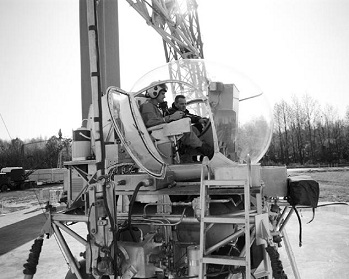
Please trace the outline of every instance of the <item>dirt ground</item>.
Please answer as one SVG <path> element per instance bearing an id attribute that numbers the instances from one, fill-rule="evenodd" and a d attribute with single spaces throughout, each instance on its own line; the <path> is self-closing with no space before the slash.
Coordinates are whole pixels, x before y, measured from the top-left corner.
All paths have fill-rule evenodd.
<path id="1" fill-rule="evenodd" d="M 59 191 L 63 189 L 63 184 L 48 184 L 43 186 L 39 186 L 26 190 L 16 191 L 0 192 L 0 214 L 5 214 L 31 208 L 34 210 L 32 211 L 40 210 L 45 207 L 46 203 L 49 199 L 49 191 Z"/>

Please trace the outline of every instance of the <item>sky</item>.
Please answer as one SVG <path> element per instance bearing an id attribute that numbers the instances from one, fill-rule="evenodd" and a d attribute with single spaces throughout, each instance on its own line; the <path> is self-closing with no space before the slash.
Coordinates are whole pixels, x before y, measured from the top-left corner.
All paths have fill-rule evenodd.
<path id="1" fill-rule="evenodd" d="M 204 56 L 207 60 L 220 62 L 245 74 L 257 84 L 268 97 L 271 105 L 283 99 L 289 101 L 292 95 L 300 97 L 307 94 L 319 101 L 322 106 L 333 105 L 341 118 L 349 103 L 349 1 L 345 0 L 219 0 L 211 1 L 197 0 L 201 34 L 204 45 Z M 42 137 L 44 139 L 58 134 L 60 128 L 64 137 L 72 137 L 72 130 L 81 127 L 79 18 L 78 0 L 0 0 L 0 139 L 9 140 L 17 137 L 23 140 Z M 119 0 L 120 56 L 121 89 L 129 90 L 139 78 L 153 69 L 165 64 L 165 56 L 161 38 L 125 0 Z"/>

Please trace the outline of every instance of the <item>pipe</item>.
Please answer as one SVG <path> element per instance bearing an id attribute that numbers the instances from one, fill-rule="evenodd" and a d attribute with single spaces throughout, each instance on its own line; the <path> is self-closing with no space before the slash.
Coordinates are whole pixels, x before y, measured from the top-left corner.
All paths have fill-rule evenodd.
<path id="1" fill-rule="evenodd" d="M 286 218 L 282 224 L 281 225 L 279 230 L 281 233 L 288 222 L 290 218 L 291 217 L 293 212 L 294 212 L 294 208 L 292 207 L 289 212 Z"/>
<path id="2" fill-rule="evenodd" d="M 236 238 L 239 237 L 244 234 L 244 229 L 242 229 L 232 234 L 226 238 L 214 245 L 209 248 L 205 251 L 205 255 L 207 255 L 213 252 L 224 245 Z"/>
<path id="3" fill-rule="evenodd" d="M 68 259 L 68 261 L 73 273 L 74 273 L 77 278 L 78 279 L 83 279 L 76 264 L 75 260 L 61 232 L 58 227 L 55 223 L 52 223 L 52 226 L 56 234 L 62 248 L 64 252 Z"/>
<path id="4" fill-rule="evenodd" d="M 295 279 L 299 279 L 301 278 L 299 272 L 291 246 L 289 240 L 289 239 L 285 228 L 283 231 L 280 230 L 284 240 L 285 248 L 286 251 L 292 268 Z"/>
<path id="5" fill-rule="evenodd" d="M 70 235 L 82 244 L 82 245 L 87 246 L 87 241 L 75 232 L 69 228 L 62 224 L 56 221 L 53 221 L 54 225 L 55 224 L 64 231 L 68 234 Z"/>

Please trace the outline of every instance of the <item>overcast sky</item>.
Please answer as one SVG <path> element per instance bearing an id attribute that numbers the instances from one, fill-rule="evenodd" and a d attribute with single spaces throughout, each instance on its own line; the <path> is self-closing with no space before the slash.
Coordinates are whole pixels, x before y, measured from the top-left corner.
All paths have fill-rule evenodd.
<path id="1" fill-rule="evenodd" d="M 299 96 L 309 94 L 323 105 L 328 104 L 335 106 L 341 117 L 349 103 L 349 1 L 345 0 L 249 0 L 229 0 L 199 1 L 198 13 L 204 46 L 204 57 L 211 61 L 219 61 L 244 73 L 257 83 L 268 96 L 272 103 L 283 98 L 288 100 L 292 94 Z M 61 127 L 64 136 L 71 137 L 71 131 L 81 126 L 80 81 L 79 27 L 78 0 L 0 0 L 0 115 L 0 139 L 20 138 L 27 139 L 39 137 L 48 138 L 57 133 Z M 121 87 L 128 91 L 138 79 L 149 71 L 165 63 L 165 58 L 161 38 L 126 1 L 119 0 L 120 51 L 121 61 Z M 8 133 L 5 128 L 4 121 L 8 129 Z"/>

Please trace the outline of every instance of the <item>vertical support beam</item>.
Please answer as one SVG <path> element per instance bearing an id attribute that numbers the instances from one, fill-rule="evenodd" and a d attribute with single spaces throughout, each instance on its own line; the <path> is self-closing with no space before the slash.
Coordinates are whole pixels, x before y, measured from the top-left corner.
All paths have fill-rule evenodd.
<path id="1" fill-rule="evenodd" d="M 89 50 L 88 43 L 88 39 L 87 16 L 87 0 L 79 0 L 79 10 L 80 32 L 80 49 L 81 83 L 81 107 L 82 119 L 87 119 L 90 105 L 92 102 L 92 98 L 90 78 Z"/>
<path id="2" fill-rule="evenodd" d="M 199 278 L 204 278 L 204 277 L 206 273 L 206 263 L 203 263 L 203 256 L 205 255 L 206 245 L 206 226 L 204 221 L 204 217 L 208 214 L 207 209 L 206 201 L 207 195 L 207 187 L 208 187 L 205 183 L 206 179 L 205 175 L 206 169 L 208 172 L 208 179 L 210 179 L 210 172 L 208 168 L 209 161 L 207 157 L 205 156 L 202 162 L 201 171 L 200 197 L 200 249 L 199 270 Z"/>
<path id="3" fill-rule="evenodd" d="M 101 84 L 102 92 L 106 92 L 107 88 L 112 85 L 120 88 L 120 69 L 119 46 L 118 10 L 118 1 L 115 0 L 111 1 L 99 1 L 98 18 L 100 19 L 98 29 L 99 34 L 100 52 Z M 87 0 L 79 0 L 80 39 L 81 83 L 81 97 L 82 119 L 87 119 L 88 117 L 89 108 L 92 102 L 92 97 L 90 77 L 90 69 L 89 46 L 88 36 L 87 13 Z"/>
<path id="4" fill-rule="evenodd" d="M 245 220 L 245 247 L 246 273 L 246 278 L 250 278 L 251 274 L 251 256 L 250 249 L 251 245 L 250 230 L 249 216 L 250 212 L 250 189 L 252 185 L 251 168 L 251 160 L 250 156 L 248 156 L 247 167 L 248 168 L 247 175 L 247 180 L 244 186 L 244 198 Z"/>
<path id="5" fill-rule="evenodd" d="M 118 0 L 104 0 L 100 2 L 99 0 L 97 13 L 98 17 L 98 26 L 99 48 L 100 73 L 101 91 L 105 94 L 108 87 L 111 86 L 121 87 L 120 76 L 120 69 L 119 46 L 119 38 L 118 15 Z"/>
<path id="6" fill-rule="evenodd" d="M 94 114 L 93 119 L 93 123 L 95 134 L 95 152 L 96 158 L 97 176 L 104 175 L 105 169 L 105 148 L 103 135 L 102 110 L 102 99 L 101 101 L 102 94 L 100 80 L 100 75 L 99 52 L 97 12 L 97 5 L 96 0 L 87 0 L 87 14 L 88 36 L 89 50 L 90 72 L 92 98 L 93 110 Z"/>

